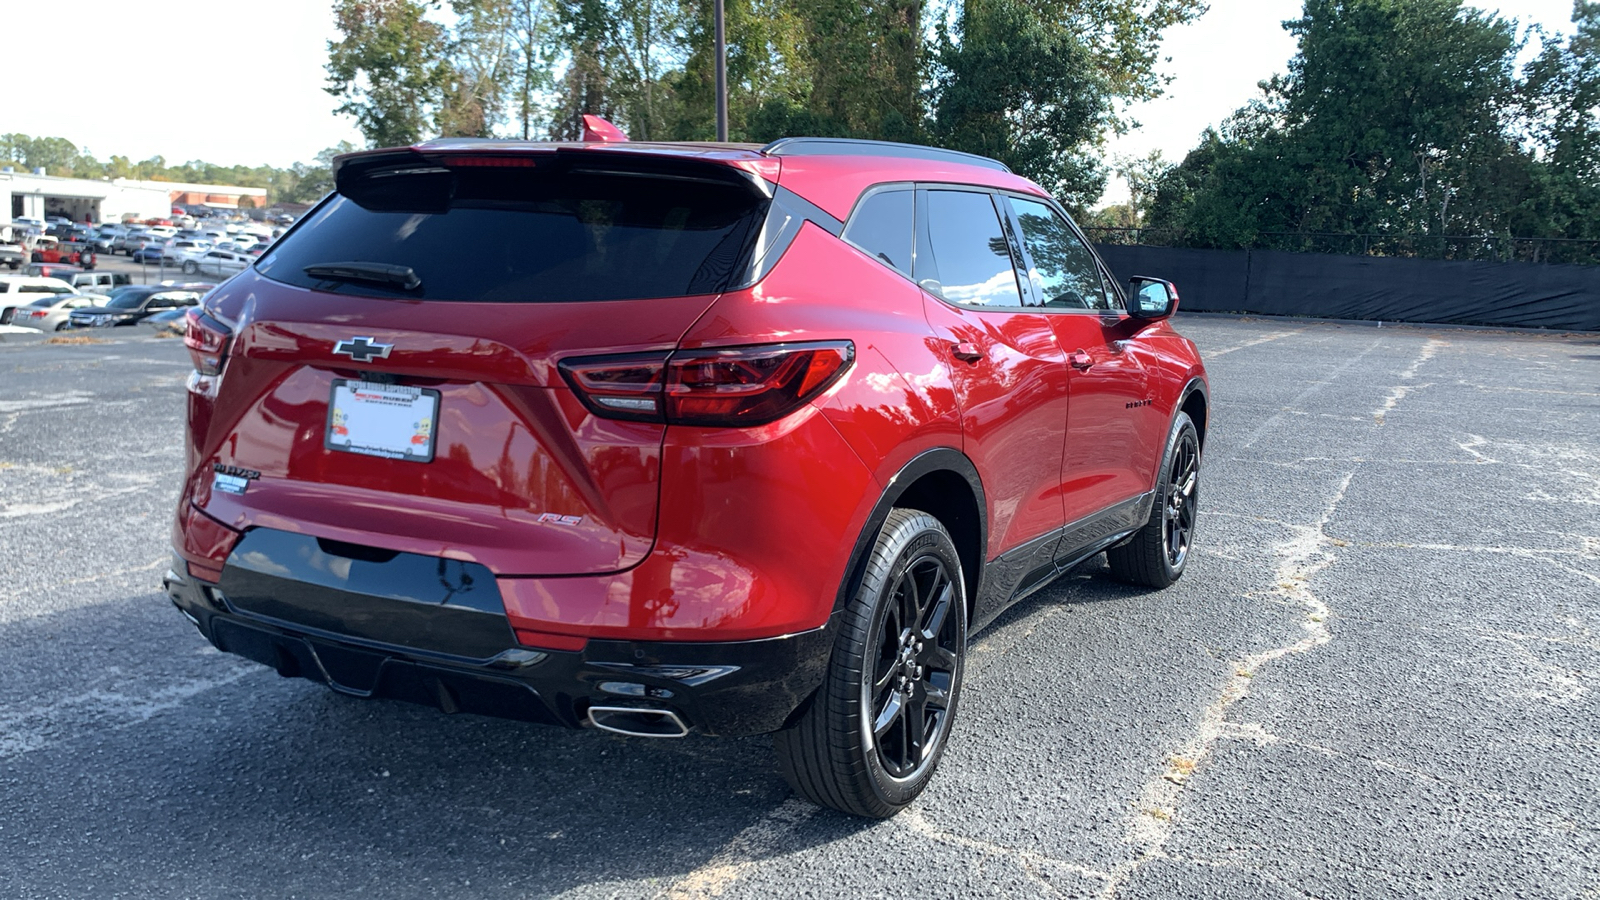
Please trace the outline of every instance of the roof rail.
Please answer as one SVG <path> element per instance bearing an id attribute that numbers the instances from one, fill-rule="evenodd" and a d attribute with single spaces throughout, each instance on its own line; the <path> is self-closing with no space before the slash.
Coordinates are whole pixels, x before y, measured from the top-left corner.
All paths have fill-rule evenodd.
<path id="1" fill-rule="evenodd" d="M 996 160 L 975 154 L 935 147 L 874 140 L 812 137 L 790 137 L 776 140 L 763 147 L 760 152 L 766 156 L 844 156 L 849 155 L 909 158 L 974 165 L 1010 173 L 1009 167 Z"/>

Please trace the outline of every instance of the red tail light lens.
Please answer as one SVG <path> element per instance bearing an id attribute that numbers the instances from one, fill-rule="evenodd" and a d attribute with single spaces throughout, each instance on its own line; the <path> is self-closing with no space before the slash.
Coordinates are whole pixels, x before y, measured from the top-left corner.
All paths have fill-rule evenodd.
<path id="1" fill-rule="evenodd" d="M 561 363 L 562 373 L 591 412 L 602 417 L 712 427 L 746 427 L 769 423 L 788 415 L 818 396 L 849 367 L 855 354 L 851 341 L 836 341 L 675 352 L 573 360 Z"/>
<path id="2" fill-rule="evenodd" d="M 713 426 L 739 426 L 758 425 L 777 420 L 800 408 L 827 388 L 853 361 L 853 344 L 846 342 L 795 344 L 675 353 L 669 362 L 666 391 L 670 423 Z"/>
<path id="3" fill-rule="evenodd" d="M 665 368 L 669 354 L 662 353 L 590 358 L 562 361 L 560 369 L 577 395 L 593 414 L 606 418 L 658 422 L 664 421 L 663 393 Z"/>
<path id="4" fill-rule="evenodd" d="M 195 369 L 200 375 L 219 375 L 225 361 L 232 333 L 230 329 L 201 312 L 197 307 L 186 312 L 184 342 L 190 353 Z"/>

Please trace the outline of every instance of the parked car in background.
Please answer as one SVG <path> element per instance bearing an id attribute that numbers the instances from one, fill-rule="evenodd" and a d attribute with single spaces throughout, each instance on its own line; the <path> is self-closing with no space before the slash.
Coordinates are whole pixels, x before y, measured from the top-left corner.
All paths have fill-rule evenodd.
<path id="1" fill-rule="evenodd" d="M 14 216 L 11 223 L 15 226 L 22 226 L 28 230 L 37 232 L 42 234 L 48 226 L 44 220 L 38 218 L 19 216 Z"/>
<path id="2" fill-rule="evenodd" d="M 20 268 L 27 259 L 27 253 L 21 245 L 13 243 L 0 243 L 0 266 L 4 266 L 14 271 Z"/>
<path id="3" fill-rule="evenodd" d="M 134 325 L 150 315 L 164 310 L 195 306 L 213 285 L 203 284 L 143 285 L 125 287 L 115 292 L 105 305 L 71 311 L 69 319 L 72 328 L 114 327 Z"/>
<path id="4" fill-rule="evenodd" d="M 164 259 L 170 264 L 181 265 L 190 261 L 198 261 L 207 252 L 214 248 L 210 242 L 202 240 L 177 238 L 167 243 L 163 248 Z"/>
<path id="5" fill-rule="evenodd" d="M 191 307 L 179 307 L 154 313 L 139 322 L 139 327 L 150 330 L 159 335 L 168 336 L 182 336 L 186 329 L 186 317 Z"/>
<path id="6" fill-rule="evenodd" d="M 38 299 L 25 306 L 16 307 L 8 324 L 38 329 L 42 331 L 60 331 L 69 328 L 69 315 L 73 310 L 92 308 L 109 301 L 107 297 L 96 295 L 77 295 L 63 294 Z"/>
<path id="7" fill-rule="evenodd" d="M 164 240 L 175 238 L 179 230 L 176 226 L 169 225 L 153 225 L 148 230 L 153 234 L 159 235 Z"/>
<path id="8" fill-rule="evenodd" d="M 131 254 L 133 261 L 143 264 L 172 264 L 171 260 L 166 257 L 164 242 L 154 240 L 146 242 Z"/>
<path id="9" fill-rule="evenodd" d="M 80 292 L 69 283 L 56 278 L 12 275 L 2 275 L 0 279 L 0 324 L 9 324 L 14 308 L 30 304 L 44 295 L 52 296 L 67 294 L 75 295 Z"/>
<path id="10" fill-rule="evenodd" d="M 118 237 L 126 233 L 126 229 L 119 226 L 103 226 L 93 234 L 89 241 L 99 253 L 113 253 L 115 249 L 115 242 Z"/>
<path id="11" fill-rule="evenodd" d="M 86 272 L 82 267 L 68 263 L 29 263 L 23 270 L 23 274 L 31 277 L 46 278 L 55 278 L 70 282 L 74 276 L 80 275 Z"/>
<path id="12" fill-rule="evenodd" d="M 86 294 L 108 295 L 113 289 L 133 283 L 130 274 L 121 272 L 112 272 L 97 271 L 69 273 L 62 275 L 62 279 L 73 285 L 78 290 Z"/>
<path id="13" fill-rule="evenodd" d="M 214 249 L 206 252 L 197 260 L 188 261 L 183 264 L 183 273 L 188 274 L 199 274 L 223 278 L 230 277 L 244 270 L 254 263 L 255 257 L 237 250 L 228 250 Z"/>

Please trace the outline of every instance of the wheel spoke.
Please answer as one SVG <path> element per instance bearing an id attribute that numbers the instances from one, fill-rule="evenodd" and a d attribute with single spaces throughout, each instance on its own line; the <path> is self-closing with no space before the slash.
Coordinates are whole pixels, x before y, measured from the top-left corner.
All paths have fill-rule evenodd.
<path id="1" fill-rule="evenodd" d="M 943 628 L 950 610 L 953 593 L 953 584 L 946 581 L 941 591 L 931 605 L 931 608 L 926 617 L 926 621 L 920 632 L 920 636 L 926 641 L 935 641 Z"/>
<path id="2" fill-rule="evenodd" d="M 927 735 L 926 720 L 925 697 L 919 699 L 914 693 L 905 708 L 905 731 L 908 739 L 907 753 L 903 761 L 908 768 L 915 766 L 920 761 Z"/>
<path id="3" fill-rule="evenodd" d="M 914 569 L 908 569 L 902 576 L 901 581 L 904 589 L 901 628 L 914 628 L 920 618 L 922 607 L 922 602 L 915 576 Z"/>
<path id="4" fill-rule="evenodd" d="M 922 662 L 928 668 L 934 671 L 952 673 L 956 670 L 957 660 L 954 652 L 942 646 L 935 645 L 925 649 Z"/>
<path id="5" fill-rule="evenodd" d="M 900 691 L 892 691 L 882 710 L 876 716 L 873 727 L 874 735 L 880 738 L 902 715 L 905 709 L 904 696 Z"/>
<path id="6" fill-rule="evenodd" d="M 939 710 L 948 710 L 950 695 L 948 690 L 928 681 L 925 685 L 926 695 L 926 706 L 932 707 Z"/>

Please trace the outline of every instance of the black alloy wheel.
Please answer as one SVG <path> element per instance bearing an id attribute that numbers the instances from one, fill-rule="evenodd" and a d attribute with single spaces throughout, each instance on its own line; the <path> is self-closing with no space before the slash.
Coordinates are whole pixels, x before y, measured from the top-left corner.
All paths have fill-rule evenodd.
<path id="1" fill-rule="evenodd" d="M 1193 430 L 1181 434 L 1176 454 L 1170 465 L 1168 482 L 1164 498 L 1164 537 L 1168 563 L 1174 569 L 1181 569 L 1186 561 L 1190 547 L 1195 523 L 1199 459 L 1199 448 Z"/>
<path id="2" fill-rule="evenodd" d="M 1181 578 L 1189 560 L 1198 514 L 1201 453 L 1198 431 L 1187 413 L 1178 412 L 1166 443 L 1150 516 L 1143 527 L 1124 542 L 1107 550 L 1106 557 L 1113 576 L 1124 581 L 1156 588 L 1166 588 Z"/>
<path id="3" fill-rule="evenodd" d="M 815 803 L 858 816 L 887 819 L 911 803 L 927 786 L 947 745 L 960 695 L 967 633 L 967 597 L 959 555 L 942 522 L 925 512 L 894 508 L 883 522 L 852 598 L 834 617 L 838 629 L 824 681 L 794 724 L 773 736 L 783 774 L 795 791 Z"/>
<path id="4" fill-rule="evenodd" d="M 958 631 L 951 609 L 959 596 L 951 573 L 938 555 L 929 553 L 913 560 L 902 572 L 888 603 L 883 604 L 874 631 L 878 652 L 871 679 L 862 679 L 863 718 L 870 723 L 871 739 L 881 765 L 892 778 L 913 779 L 928 760 L 932 750 L 942 743 L 949 721 L 952 689 L 959 667 Z"/>

